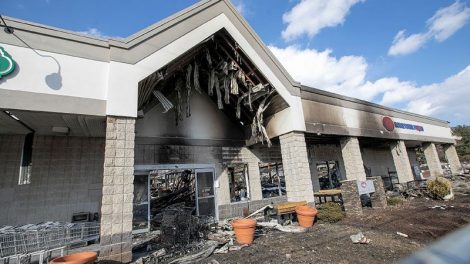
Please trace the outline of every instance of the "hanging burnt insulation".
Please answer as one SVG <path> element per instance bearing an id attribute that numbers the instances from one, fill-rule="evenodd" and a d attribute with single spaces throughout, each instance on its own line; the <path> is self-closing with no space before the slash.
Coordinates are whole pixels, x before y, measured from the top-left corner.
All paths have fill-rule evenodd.
<path id="1" fill-rule="evenodd" d="M 194 89 L 200 94 L 202 94 L 202 91 L 200 86 L 199 73 L 199 68 L 198 63 L 196 60 L 194 64 L 193 82 Z"/>
<path id="2" fill-rule="evenodd" d="M 264 126 L 264 113 L 271 103 L 272 94 L 275 90 L 270 86 L 266 79 L 254 66 L 248 59 L 236 42 L 227 37 L 216 34 L 200 45 L 185 54 L 161 70 L 151 75 L 139 84 L 139 110 L 142 105 L 148 108 L 157 103 L 161 103 L 165 113 L 174 108 L 176 126 L 183 120 L 183 106 L 186 118 L 191 116 L 191 98 L 194 90 L 202 95 L 207 80 L 207 93 L 217 105 L 218 109 L 223 110 L 229 115 L 234 115 L 242 126 L 246 124 L 251 125 L 252 139 L 259 142 L 266 142 L 271 145 L 268 135 Z M 269 114 L 283 106 L 281 102 L 276 102 L 276 107 L 269 110 Z M 155 99 L 151 99 L 153 93 Z"/>
<path id="3" fill-rule="evenodd" d="M 164 75 L 162 71 L 157 71 L 149 76 L 149 77 L 140 82 L 138 87 L 139 91 L 138 104 L 139 109 L 147 102 L 150 97 L 152 93 L 152 92 L 163 79 L 164 81 Z"/>
<path id="4" fill-rule="evenodd" d="M 216 73 L 215 69 L 212 68 L 210 71 L 208 78 L 208 92 L 209 96 L 211 96 L 213 95 L 213 91 L 216 81 Z"/>
<path id="5" fill-rule="evenodd" d="M 239 71 L 234 72 L 233 70 L 230 74 L 230 93 L 234 95 L 238 95 L 239 93 L 239 89 L 237 80 L 237 76 L 239 73 Z"/>
<path id="6" fill-rule="evenodd" d="M 248 103 L 249 109 L 252 113 L 253 112 L 252 101 L 251 95 L 253 92 L 253 87 L 250 83 L 248 86 L 249 87 L 248 94 Z"/>
<path id="7" fill-rule="evenodd" d="M 250 92 L 249 91 L 245 93 L 244 93 L 239 97 L 238 97 L 237 101 L 236 112 L 236 116 L 239 120 L 241 117 L 241 105 L 243 100 L 250 96 Z"/>
<path id="8" fill-rule="evenodd" d="M 271 94 L 272 94 L 273 90 L 271 90 L 263 99 L 260 104 L 253 119 L 253 122 L 251 126 L 252 130 L 252 134 L 256 140 L 257 140 L 263 143 L 264 143 L 265 140 L 270 148 L 272 144 L 267 134 L 267 132 L 263 124 L 264 120 L 264 116 L 263 115 L 264 111 L 268 108 L 271 103 L 271 101 L 267 101 Z"/>
<path id="9" fill-rule="evenodd" d="M 223 109 L 222 97 L 220 89 L 219 80 L 217 76 L 218 75 L 215 75 L 215 79 L 214 80 L 216 93 L 217 99 L 218 108 L 221 109 Z"/>
<path id="10" fill-rule="evenodd" d="M 163 95 L 161 91 L 157 90 L 154 90 L 153 93 L 154 95 L 157 99 L 162 105 L 164 109 L 164 112 L 162 113 L 166 113 L 167 112 L 174 107 L 172 103 Z"/>
<path id="11" fill-rule="evenodd" d="M 183 80 L 180 78 L 178 78 L 176 82 L 175 90 L 176 92 L 176 104 L 175 113 L 176 127 L 179 123 L 179 122 L 183 120 L 182 113 L 182 99 L 181 94 L 183 87 Z"/>
<path id="12" fill-rule="evenodd" d="M 242 70 L 239 70 L 237 73 L 237 74 L 236 78 L 240 81 L 243 86 L 247 86 L 246 76 L 245 75 Z"/>
<path id="13" fill-rule="evenodd" d="M 237 62 L 241 64 L 241 62 L 240 55 L 238 51 L 239 47 L 237 42 L 235 42 L 235 48 L 233 49 L 235 56 Z"/>
<path id="14" fill-rule="evenodd" d="M 212 60 L 210 52 L 208 48 L 206 48 L 205 51 L 205 57 L 208 64 L 209 68 L 212 68 Z"/>
<path id="15" fill-rule="evenodd" d="M 224 100 L 225 104 L 229 104 L 230 102 L 230 89 L 229 84 L 230 86 L 230 80 L 228 76 L 224 76 L 223 79 L 224 96 Z"/>
<path id="16" fill-rule="evenodd" d="M 228 75 L 228 63 L 225 61 L 221 61 L 218 66 L 219 66 L 218 68 L 220 69 L 221 73 L 225 74 L 223 75 Z"/>
<path id="17" fill-rule="evenodd" d="M 190 117 L 191 115 L 190 103 L 191 91 L 191 84 L 192 80 L 191 78 L 192 70 L 192 66 L 193 65 L 189 64 L 186 70 L 186 86 L 185 84 L 186 90 L 186 117 Z"/>

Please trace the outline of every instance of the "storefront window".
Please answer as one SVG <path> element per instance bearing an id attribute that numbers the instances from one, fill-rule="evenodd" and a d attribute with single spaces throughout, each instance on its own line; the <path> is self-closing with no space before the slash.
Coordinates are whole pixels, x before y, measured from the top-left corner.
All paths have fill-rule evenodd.
<path id="1" fill-rule="evenodd" d="M 319 161 L 321 162 L 317 162 L 316 169 L 317 167 L 318 180 L 319 178 L 320 189 L 332 189 L 339 188 L 340 185 L 341 175 L 337 161 Z"/>
<path id="2" fill-rule="evenodd" d="M 32 159 L 33 143 L 34 137 L 34 133 L 30 133 L 25 136 L 25 137 L 23 146 L 21 159 L 20 170 L 18 185 L 23 185 L 30 184 L 31 182 Z"/>
<path id="3" fill-rule="evenodd" d="M 260 163 L 259 165 L 261 181 L 262 191 L 263 198 L 277 197 L 278 196 L 286 195 L 285 178 L 283 170 L 283 166 L 282 163 Z"/>
<path id="4" fill-rule="evenodd" d="M 230 198 L 231 202 L 247 201 L 249 199 L 248 174 L 248 164 L 232 164 L 227 166 L 227 172 L 229 179 L 230 194 Z"/>

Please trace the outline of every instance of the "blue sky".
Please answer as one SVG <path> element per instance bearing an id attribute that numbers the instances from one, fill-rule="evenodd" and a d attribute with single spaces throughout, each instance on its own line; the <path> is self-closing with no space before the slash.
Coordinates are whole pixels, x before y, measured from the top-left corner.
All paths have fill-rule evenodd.
<path id="1" fill-rule="evenodd" d="M 412 0 L 389 0 L 385 1 L 371 0 L 233 0 L 235 4 L 250 24 L 294 77 L 306 85 L 335 92 L 450 121 L 452 125 L 463 124 L 470 125 L 470 0 Z M 143 0 L 134 2 L 115 0 L 75 0 L 1 0 L 0 5 L 0 14 L 94 35 L 118 37 L 126 37 L 196 2 L 196 0 Z"/>

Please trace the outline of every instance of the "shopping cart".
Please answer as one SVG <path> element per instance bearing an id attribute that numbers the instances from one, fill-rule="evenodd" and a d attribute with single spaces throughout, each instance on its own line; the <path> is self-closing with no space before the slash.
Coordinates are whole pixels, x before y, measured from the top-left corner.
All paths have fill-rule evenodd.
<path id="1" fill-rule="evenodd" d="M 74 244 L 92 241 L 97 241 L 99 238 L 100 227 L 99 223 L 92 222 L 80 223 L 68 223 L 48 222 L 37 225 L 27 225 L 19 227 L 5 227 L 0 229 L 0 263 L 9 263 L 12 261 L 19 264 L 23 258 L 31 259 L 31 256 L 38 255 L 40 264 L 44 262 L 44 256 L 51 256 L 52 252 L 59 251 L 62 257 L 65 249 Z"/>

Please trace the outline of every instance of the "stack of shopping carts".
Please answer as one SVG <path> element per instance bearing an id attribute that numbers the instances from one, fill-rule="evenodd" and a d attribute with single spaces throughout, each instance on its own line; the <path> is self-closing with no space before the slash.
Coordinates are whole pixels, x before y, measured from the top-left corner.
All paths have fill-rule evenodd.
<path id="1" fill-rule="evenodd" d="M 31 224 L 17 227 L 13 227 L 9 226 L 0 228 L 0 260 L 7 263 L 14 259 L 18 264 L 21 258 L 25 256 L 38 255 L 40 263 L 42 263 L 45 255 L 49 254 L 54 251 L 60 251 L 62 256 L 64 249 L 74 244 L 99 240 L 100 224 L 96 222 L 76 223 L 48 222 L 36 225 Z"/>

